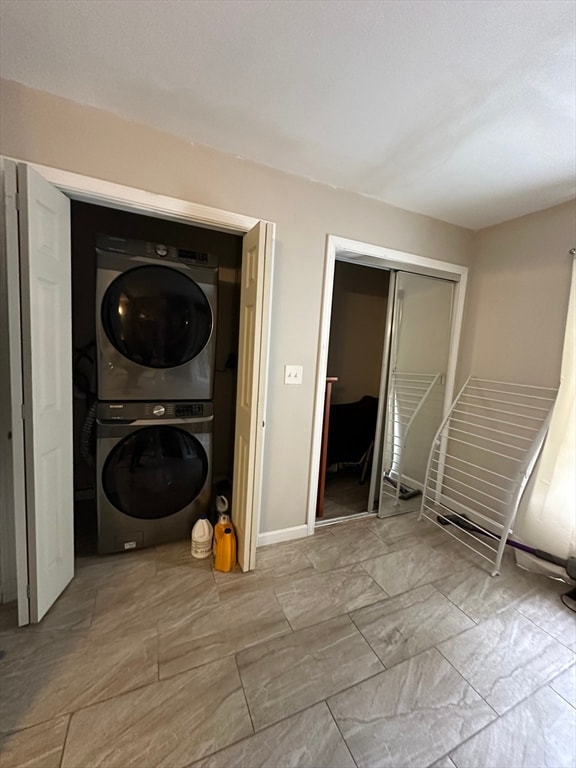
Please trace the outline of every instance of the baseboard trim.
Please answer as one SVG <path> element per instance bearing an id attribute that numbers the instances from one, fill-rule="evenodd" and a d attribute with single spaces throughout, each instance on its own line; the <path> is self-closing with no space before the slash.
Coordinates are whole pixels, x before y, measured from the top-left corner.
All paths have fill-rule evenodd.
<path id="1" fill-rule="evenodd" d="M 297 526 L 258 534 L 257 547 L 301 538 L 308 536 L 308 527 L 306 523 Z"/>

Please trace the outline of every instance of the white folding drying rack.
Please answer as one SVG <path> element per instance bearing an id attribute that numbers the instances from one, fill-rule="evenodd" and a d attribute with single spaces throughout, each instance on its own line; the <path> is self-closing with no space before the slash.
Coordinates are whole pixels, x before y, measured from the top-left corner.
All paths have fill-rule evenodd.
<path id="1" fill-rule="evenodd" d="M 545 438 L 558 389 L 469 377 L 437 432 L 429 456 L 420 514 L 492 564 L 492 575 L 498 574 L 507 540 L 511 533 L 522 495 Z"/>
<path id="2" fill-rule="evenodd" d="M 389 477 L 396 486 L 395 505 L 399 506 L 407 439 L 416 418 L 437 384 L 441 381 L 442 377 L 440 373 L 433 374 L 413 373 L 394 371 L 391 375 L 387 404 L 388 414 L 386 426 L 386 433 L 383 457 L 383 483 Z"/>

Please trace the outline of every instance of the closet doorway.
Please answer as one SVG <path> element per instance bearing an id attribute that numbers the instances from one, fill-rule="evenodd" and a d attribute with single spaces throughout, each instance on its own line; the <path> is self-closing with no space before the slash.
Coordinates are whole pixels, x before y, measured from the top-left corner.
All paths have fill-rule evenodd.
<path id="1" fill-rule="evenodd" d="M 369 485 L 374 449 L 374 441 L 381 384 L 382 360 L 385 338 L 390 271 L 338 260 L 335 265 L 328 351 L 327 380 L 332 385 L 327 387 L 328 403 L 324 426 L 326 441 L 325 449 L 326 467 L 320 482 L 318 505 L 318 519 L 331 520 L 366 512 L 369 504 Z"/>
<path id="2" fill-rule="evenodd" d="M 274 223 L 55 169 L 1 157 L 4 234 L 1 245 L 6 267 L 0 287 L 0 297 L 6 340 L 4 358 L 9 376 L 6 381 L 5 440 L 2 446 L 2 460 L 6 459 L 7 481 L 2 487 L 2 497 L 13 514 L 0 521 L 0 527 L 10 545 L 3 548 L 2 582 L 11 586 L 10 599 L 17 598 L 19 625 L 38 622 L 74 576 L 74 550 L 71 302 L 70 297 L 70 199 L 241 235 L 242 247 L 237 388 L 234 440 L 233 492 L 239 563 L 243 570 L 254 569 L 261 498 Z"/>
<path id="3" fill-rule="evenodd" d="M 358 242 L 329 236 L 327 245 L 311 471 L 308 531 L 313 532 L 315 525 L 347 520 L 350 516 L 377 514 L 383 517 L 419 509 L 429 449 L 435 433 L 453 397 L 457 352 L 462 321 L 467 267 Z"/>

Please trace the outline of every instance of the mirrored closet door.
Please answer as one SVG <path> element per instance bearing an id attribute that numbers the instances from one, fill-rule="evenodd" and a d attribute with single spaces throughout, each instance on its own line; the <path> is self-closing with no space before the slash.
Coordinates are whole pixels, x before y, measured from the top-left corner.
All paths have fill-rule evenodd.
<path id="1" fill-rule="evenodd" d="M 453 319 L 454 285 L 452 281 L 406 272 L 398 271 L 393 290 L 393 303 L 386 368 L 383 372 L 380 422 L 382 426 L 381 459 L 374 467 L 378 475 L 375 482 L 376 496 L 375 502 L 380 518 L 414 510 L 419 508 L 427 461 L 434 436 L 441 422 L 444 407 L 445 387 Z"/>

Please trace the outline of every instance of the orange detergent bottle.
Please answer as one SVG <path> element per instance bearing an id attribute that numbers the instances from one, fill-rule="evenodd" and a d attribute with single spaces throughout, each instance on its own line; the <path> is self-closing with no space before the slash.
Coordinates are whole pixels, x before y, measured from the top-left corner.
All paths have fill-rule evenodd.
<path id="1" fill-rule="evenodd" d="M 216 555 L 214 565 L 215 570 L 223 572 L 228 572 L 232 570 L 236 563 L 236 538 L 232 527 L 225 527 L 217 545 Z"/>

